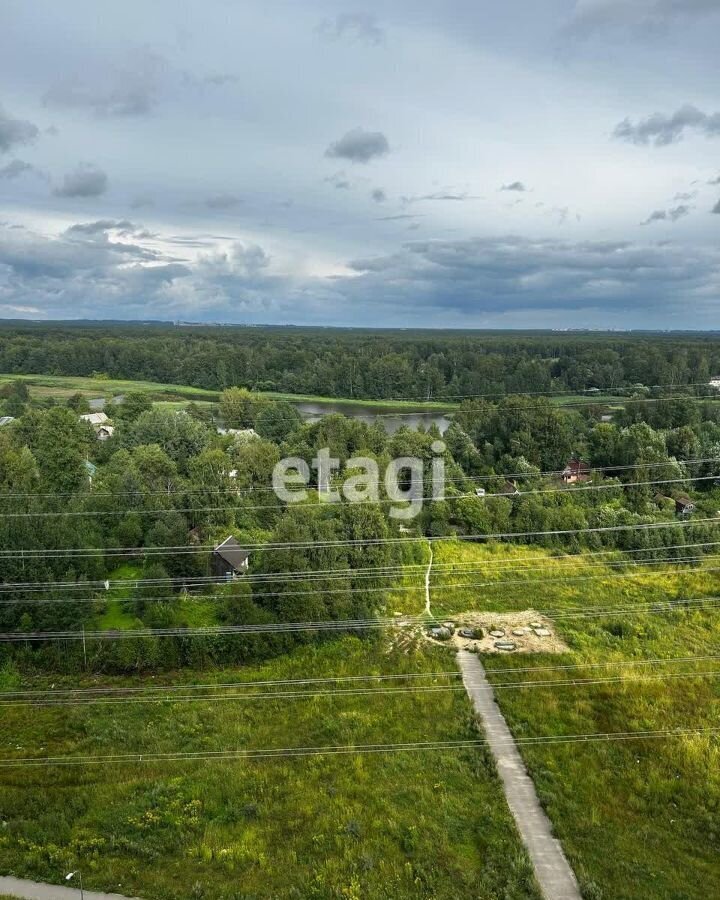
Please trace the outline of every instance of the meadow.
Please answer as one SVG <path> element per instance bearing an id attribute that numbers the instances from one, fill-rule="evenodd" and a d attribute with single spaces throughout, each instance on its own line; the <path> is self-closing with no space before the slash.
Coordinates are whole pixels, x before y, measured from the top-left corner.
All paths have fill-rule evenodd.
<path id="1" fill-rule="evenodd" d="M 516 738 L 682 729 L 720 729 L 720 605 L 694 605 L 688 600 L 719 595 L 720 580 L 711 560 L 693 570 L 665 566 L 614 568 L 607 564 L 619 554 L 591 558 L 586 554 L 566 556 L 531 547 L 441 541 L 433 544 L 432 609 L 435 618 L 462 621 L 461 611 L 513 611 L 531 608 L 553 614 L 554 626 L 571 651 L 560 655 L 484 655 L 484 664 L 496 686 L 522 680 L 533 684 L 522 687 L 497 687 L 496 697 Z M 682 900 L 720 895 L 720 745 L 717 734 L 697 734 L 688 736 L 527 746 L 519 746 L 544 806 L 589 900 Z M 406 612 L 419 612 L 424 598 L 418 576 L 406 577 L 404 589 L 389 602 Z M 573 666 L 567 670 L 514 671 L 533 666 Z M 664 607 L 667 600 L 677 601 L 669 611 Z M 684 663 L 682 657 L 707 657 Z"/>
<path id="2" fill-rule="evenodd" d="M 486 750 L 480 745 L 462 749 L 229 761 L 150 761 L 76 767 L 0 768 L 0 872 L 58 882 L 66 871 L 81 867 L 86 886 L 114 890 L 152 900 L 269 897 L 356 898 L 538 898 L 537 889 Z M 457 678 L 436 676 L 423 683 L 454 686 L 451 691 L 271 699 L 222 699 L 222 687 L 206 700 L 4 708 L 0 756 L 135 753 L 460 740 L 477 738 L 469 704 Z M 385 641 L 347 638 L 301 649 L 268 665 L 202 674 L 187 672 L 147 679 L 85 679 L 83 687 L 232 682 L 410 672 L 456 672 L 454 660 L 443 650 L 419 643 L 411 653 L 390 651 Z M 7 670 L 2 679 L 4 690 L 17 690 L 21 678 Z M 23 688 L 48 688 L 47 678 L 22 679 Z M 55 677 L 52 682 L 56 690 L 79 682 Z M 384 691 L 389 683 L 369 682 L 368 689 Z"/>
<path id="3" fill-rule="evenodd" d="M 168 408 L 181 409 L 192 401 L 202 406 L 219 402 L 221 392 L 184 385 L 139 380 L 113 379 L 105 377 L 59 376 L 36 374 L 0 374 L 0 387 L 14 381 L 22 381 L 27 384 L 31 397 L 37 399 L 52 397 L 59 402 L 64 402 L 71 396 L 78 393 L 89 399 L 100 398 L 110 399 L 132 391 L 146 392 L 158 405 Z M 344 397 L 340 398 L 309 394 L 294 394 L 285 392 L 255 391 L 256 396 L 270 400 L 285 400 L 298 403 L 326 403 L 331 404 L 342 402 L 343 406 L 354 406 L 360 410 L 366 407 L 377 408 L 382 407 L 388 410 L 409 410 L 422 409 L 442 411 L 459 405 L 449 401 L 385 400 L 367 400 Z"/>
<path id="4" fill-rule="evenodd" d="M 720 746 L 717 733 L 539 746 L 519 746 L 540 797 L 589 900 L 683 900 L 720 895 Z M 559 629 L 574 652 L 561 656 L 537 656 L 533 665 L 574 665 L 573 670 L 532 672 L 533 687 L 496 689 L 496 697 L 516 738 L 539 735 L 603 734 L 609 732 L 720 728 L 720 613 L 715 609 L 694 611 L 680 610 L 667 613 L 564 620 Z M 528 679 L 528 674 L 512 671 L 527 664 L 527 658 L 504 656 L 485 659 L 495 684 Z M 587 683 L 542 687 L 542 681 L 581 680 Z M 686 656 L 712 657 L 691 662 L 679 661 Z"/>

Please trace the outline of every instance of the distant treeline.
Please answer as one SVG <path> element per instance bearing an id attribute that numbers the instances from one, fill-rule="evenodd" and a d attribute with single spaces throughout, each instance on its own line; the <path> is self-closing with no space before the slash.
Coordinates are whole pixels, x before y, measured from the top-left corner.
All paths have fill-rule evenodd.
<path id="1" fill-rule="evenodd" d="M 220 390 L 235 384 L 258 390 L 370 399 L 403 397 L 421 399 L 473 393 L 582 390 L 589 388 L 627 388 L 637 384 L 705 384 L 720 372 L 720 335 L 682 334 L 372 331 L 305 328 L 177 326 L 150 324 L 11 324 L 0 329 L 0 373 L 86 376 L 101 373 L 113 378 L 167 382 Z"/>

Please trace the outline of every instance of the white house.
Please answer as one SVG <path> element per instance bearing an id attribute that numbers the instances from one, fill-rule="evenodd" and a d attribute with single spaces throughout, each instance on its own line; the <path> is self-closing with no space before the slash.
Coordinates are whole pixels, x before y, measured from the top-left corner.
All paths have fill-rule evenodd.
<path id="1" fill-rule="evenodd" d="M 108 440 L 113 435 L 114 431 L 114 427 L 110 425 L 102 425 L 96 429 L 96 436 L 98 440 L 103 442 Z"/>
<path id="2" fill-rule="evenodd" d="M 96 428 L 100 426 L 105 425 L 110 421 L 109 417 L 103 412 L 92 412 L 94 413 L 81 414 L 80 419 L 87 422 Z"/>

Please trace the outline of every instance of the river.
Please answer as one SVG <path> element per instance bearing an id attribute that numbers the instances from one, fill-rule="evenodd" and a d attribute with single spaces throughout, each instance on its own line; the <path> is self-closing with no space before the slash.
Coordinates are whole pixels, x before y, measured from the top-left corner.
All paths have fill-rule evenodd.
<path id="1" fill-rule="evenodd" d="M 442 434 L 447 430 L 451 420 L 448 415 L 440 411 L 414 410 L 412 408 L 394 409 L 392 407 L 361 405 L 339 401 L 330 401 L 326 402 L 297 402 L 293 404 L 300 413 L 304 421 L 317 422 L 324 416 L 332 414 L 341 414 L 371 424 L 379 421 L 390 435 L 405 425 L 415 430 L 420 424 L 426 429 L 435 424 Z"/>

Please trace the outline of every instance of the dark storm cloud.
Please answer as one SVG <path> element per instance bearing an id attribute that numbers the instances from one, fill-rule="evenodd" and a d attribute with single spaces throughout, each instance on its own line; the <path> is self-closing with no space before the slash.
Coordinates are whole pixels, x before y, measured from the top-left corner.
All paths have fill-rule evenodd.
<path id="1" fill-rule="evenodd" d="M 43 98 L 45 105 L 55 108 L 85 109 L 100 117 L 142 116 L 148 114 L 157 102 L 163 80 L 168 70 L 168 65 L 164 56 L 145 48 L 134 52 L 119 65 L 109 64 L 106 70 L 89 76 L 85 73 L 67 76 L 48 89 Z"/>
<path id="2" fill-rule="evenodd" d="M 351 185 L 350 182 L 344 172 L 340 171 L 324 178 L 325 182 L 330 184 L 337 189 L 344 190 L 350 189 Z"/>
<path id="3" fill-rule="evenodd" d="M 55 195 L 62 197 L 73 198 L 82 197 L 86 198 L 100 196 L 107 190 L 108 180 L 106 173 L 98 167 L 91 164 L 83 163 L 64 176 L 63 184 L 54 191 Z"/>
<path id="4" fill-rule="evenodd" d="M 474 199 L 480 199 L 480 198 L 467 192 L 440 191 L 427 194 L 408 196 L 402 196 L 402 204 L 410 204 L 425 201 L 440 201 L 461 202 Z"/>
<path id="5" fill-rule="evenodd" d="M 502 185 L 500 189 L 501 191 L 520 192 L 526 192 L 527 189 L 524 183 L 520 181 L 515 181 L 510 183 Z"/>
<path id="6" fill-rule="evenodd" d="M 289 276 L 273 274 L 270 256 L 260 245 L 236 240 L 190 261 L 176 260 L 136 242 L 128 244 L 112 239 L 113 234 L 142 227 L 125 220 L 100 220 L 75 227 L 53 239 L 0 225 L 0 270 L 4 272 L 2 302 L 18 307 L 31 306 L 56 315 L 70 304 L 78 315 L 173 318 L 179 315 L 197 320 L 226 321 L 287 321 L 302 302 L 303 320 L 351 324 L 390 311 L 398 320 L 413 324 L 463 323 L 488 313 L 603 309 L 609 315 L 623 315 L 627 308 L 650 308 L 661 314 L 686 308 L 689 302 L 699 311 L 713 304 L 720 275 L 720 249 L 683 246 L 669 243 L 641 244 L 617 241 L 573 242 L 553 240 L 534 240 L 516 236 L 447 240 L 417 240 L 402 245 L 394 252 L 348 262 L 352 277 Z"/>
<path id="7" fill-rule="evenodd" d="M 713 14 L 720 11 L 720 0 L 577 0 L 564 30 L 575 34 L 586 35 L 609 28 L 629 28 L 641 31 L 666 27 L 676 20 Z"/>
<path id="8" fill-rule="evenodd" d="M 91 238 L 97 236 L 104 236 L 113 231 L 123 236 L 131 236 L 147 238 L 153 236 L 150 232 L 129 220 L 125 219 L 118 220 L 108 219 L 103 219 L 90 222 L 73 224 L 64 233 L 69 236 L 80 235 Z"/>
<path id="9" fill-rule="evenodd" d="M 4 111 L 4 108 L 0 104 L 0 153 L 7 152 L 17 145 L 23 145 L 31 143 L 37 139 L 39 132 L 38 128 L 32 122 L 18 118 L 13 117 Z"/>
<path id="10" fill-rule="evenodd" d="M 354 163 L 366 163 L 375 158 L 383 156 L 389 153 L 390 149 L 387 139 L 382 132 L 370 132 L 358 127 L 348 132 L 337 141 L 330 144 L 325 153 L 325 157 L 346 159 Z"/>
<path id="11" fill-rule="evenodd" d="M 208 208 L 218 210 L 230 209 L 238 205 L 243 201 L 238 196 L 228 193 L 221 193 L 210 196 L 205 200 L 205 204 Z"/>
<path id="12" fill-rule="evenodd" d="M 675 222 L 689 214 L 692 208 L 684 204 L 681 204 L 670 209 L 656 210 L 652 212 L 648 218 L 640 224 L 645 225 L 658 221 L 668 221 Z"/>
<path id="13" fill-rule="evenodd" d="M 384 39 L 384 32 L 377 22 L 376 17 L 370 14 L 361 12 L 343 13 L 332 19 L 324 19 L 317 28 L 318 33 L 324 38 L 331 40 L 338 40 L 344 38 L 357 41 L 362 41 L 373 44 L 380 44 Z"/>
<path id="14" fill-rule="evenodd" d="M 639 145 L 665 146 L 680 141 L 686 130 L 694 130 L 708 137 L 720 136 L 720 113 L 707 114 L 690 104 L 686 104 L 670 115 L 656 113 L 636 123 L 627 118 L 618 124 L 613 133 L 615 138 Z"/>
<path id="15" fill-rule="evenodd" d="M 181 95 L 189 89 L 201 91 L 207 87 L 219 87 L 237 80 L 236 75 L 221 73 L 199 76 L 191 72 L 177 68 L 162 54 L 147 47 L 134 49 L 118 60 L 108 62 L 105 67 L 91 73 L 83 71 L 63 77 L 46 91 L 42 101 L 47 107 L 62 109 L 83 109 L 98 117 L 137 117 L 151 114 L 163 98 L 172 95 Z"/>
<path id="16" fill-rule="evenodd" d="M 33 174 L 45 178 L 45 174 L 31 164 L 19 159 L 15 159 L 0 169 L 0 179 L 12 180 L 19 177 L 24 174 Z"/>
<path id="17" fill-rule="evenodd" d="M 624 242 L 602 241 L 575 243 L 514 237 L 484 238 L 452 241 L 414 241 L 393 254 L 351 261 L 348 266 L 360 274 L 345 287 L 354 295 L 382 290 L 384 301 L 431 306 L 465 314 L 516 309 L 576 309 L 598 305 L 621 312 L 629 302 L 641 308 L 647 303 L 663 310 L 685 302 L 695 295 L 702 297 L 720 277 L 720 250 L 669 245 L 641 245 Z"/>

